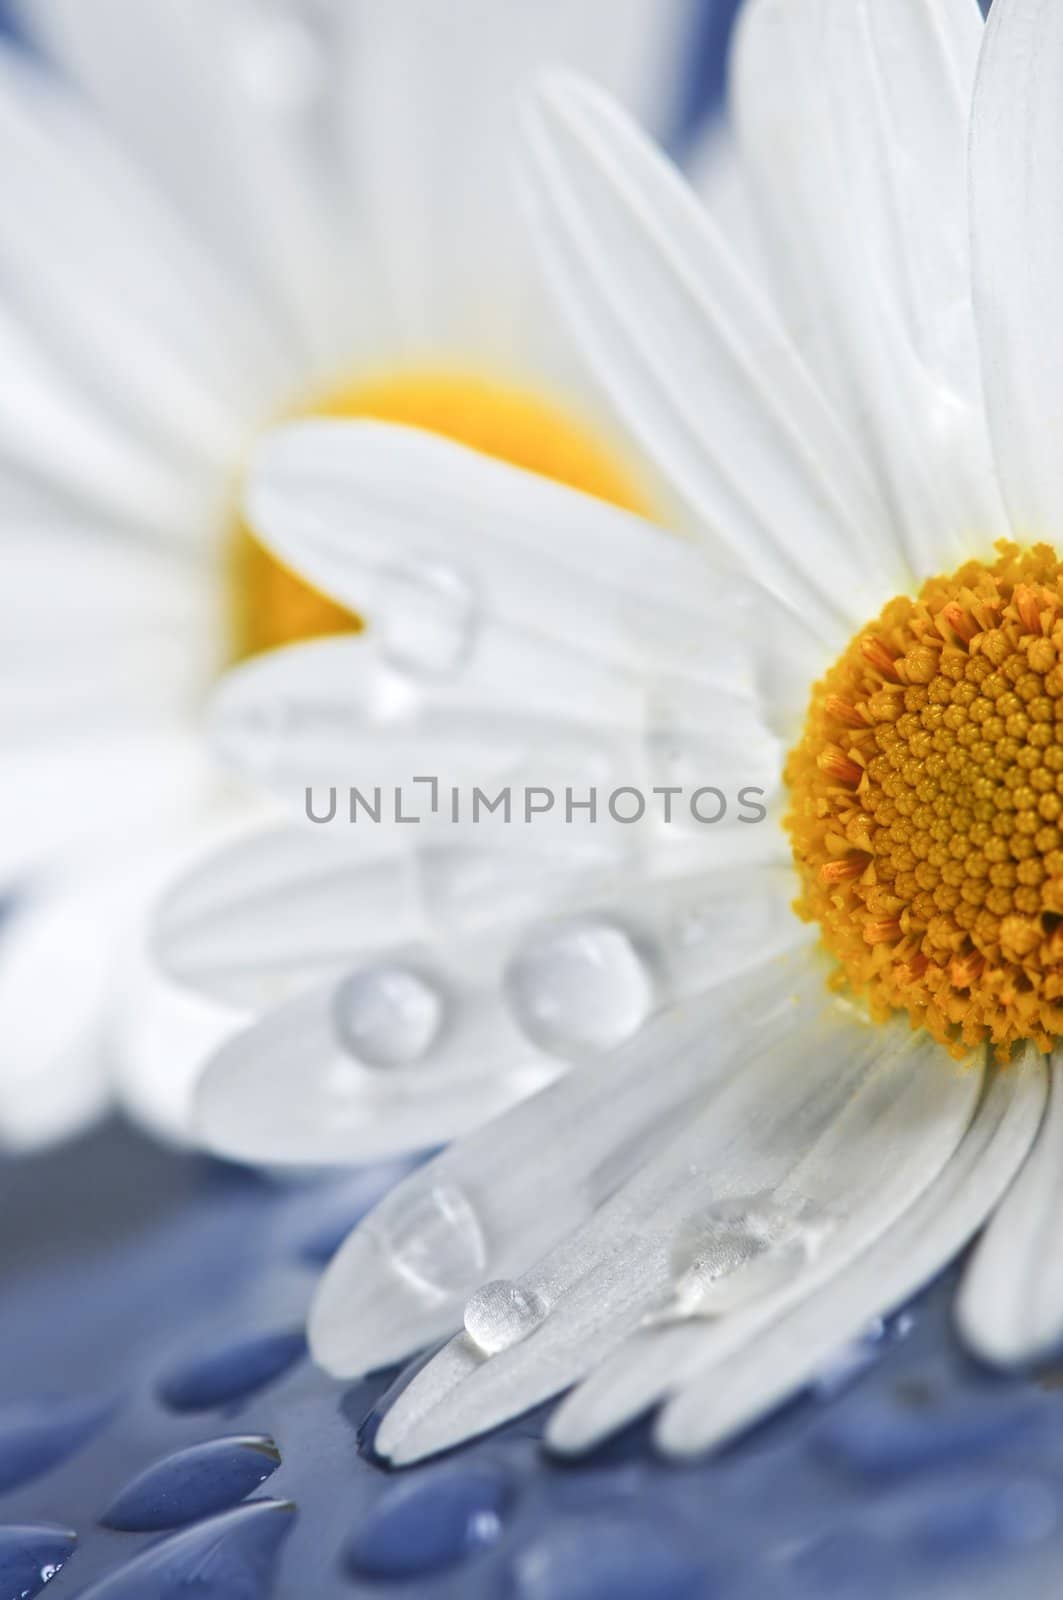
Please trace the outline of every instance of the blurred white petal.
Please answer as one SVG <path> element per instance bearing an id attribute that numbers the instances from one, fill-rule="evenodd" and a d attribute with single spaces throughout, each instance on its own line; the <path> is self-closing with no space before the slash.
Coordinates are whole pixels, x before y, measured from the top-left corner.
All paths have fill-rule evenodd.
<path id="1" fill-rule="evenodd" d="M 485 681 L 485 664 L 502 651 L 553 651 L 558 665 L 574 656 L 650 683 L 674 681 L 761 699 L 773 723 L 799 709 L 795 681 L 822 669 L 824 647 L 807 620 L 790 616 L 757 583 L 717 571 L 697 546 L 595 498 L 415 429 L 363 422 L 301 424 L 272 433 L 255 452 L 247 498 L 249 520 L 272 550 L 336 598 L 380 618 L 380 651 L 413 678 Z M 497 628 L 516 633 L 513 645 L 499 644 Z M 576 661 L 581 679 L 593 669 Z"/>

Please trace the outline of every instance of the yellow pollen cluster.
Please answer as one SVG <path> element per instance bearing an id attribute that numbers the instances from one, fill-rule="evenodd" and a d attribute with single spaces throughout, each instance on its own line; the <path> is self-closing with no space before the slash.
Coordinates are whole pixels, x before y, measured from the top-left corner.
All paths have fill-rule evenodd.
<path id="1" fill-rule="evenodd" d="M 551 401 L 528 392 L 475 375 L 432 370 L 414 370 L 367 379 L 332 390 L 298 411 L 301 417 L 371 419 L 419 427 L 634 511 L 645 510 L 643 498 L 615 455 L 582 424 Z M 360 629 L 361 620 L 320 593 L 275 560 L 238 518 L 231 542 L 232 651 L 237 660 L 301 639 Z"/>
<path id="2" fill-rule="evenodd" d="M 897 598 L 859 635 L 814 691 L 803 737 L 787 761 L 791 808 L 787 821 L 802 885 L 797 911 L 820 924 L 825 944 L 840 963 L 839 980 L 866 998 L 875 1017 L 900 1009 L 959 1055 L 966 1046 L 989 1040 L 1003 1057 L 1022 1039 L 1048 1050 L 1063 1029 L 1063 564 L 1045 544 L 1025 551 L 1003 542 L 995 565 L 972 562 L 952 576 L 930 579 L 917 599 Z"/>

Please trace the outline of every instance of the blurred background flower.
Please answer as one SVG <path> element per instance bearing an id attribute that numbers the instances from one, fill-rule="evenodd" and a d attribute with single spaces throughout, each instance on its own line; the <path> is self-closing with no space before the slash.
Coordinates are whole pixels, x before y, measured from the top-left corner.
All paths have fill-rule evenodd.
<path id="1" fill-rule="evenodd" d="M 159 1131 L 182 1129 L 189 1067 L 233 1018 L 157 983 L 143 964 L 142 910 L 173 860 L 242 812 L 244 797 L 221 787 L 201 754 L 196 727 L 204 693 L 222 664 L 293 638 L 358 626 L 355 618 L 289 578 L 250 537 L 235 508 L 244 452 L 262 425 L 292 412 L 384 415 L 416 421 L 500 454 L 530 448 L 530 463 L 620 499 L 634 494 L 607 448 L 614 425 L 591 400 L 537 308 L 538 285 L 510 206 L 507 133 L 511 90 L 538 61 L 572 61 L 604 80 L 659 134 L 712 175 L 715 163 L 699 139 L 718 87 L 731 4 L 649 0 L 505 6 L 472 0 L 446 6 L 391 0 L 332 6 L 321 0 L 196 0 L 180 8 L 120 0 L 37 0 L 8 9 L 22 44 L 0 58 L 4 216 L 0 221 L 0 496 L 1 646 L 9 662 L 0 712 L 7 765 L 0 805 L 0 880 L 13 895 L 0 969 L 0 1130 L 11 1143 L 57 1136 L 100 1108 L 113 1075 L 129 1105 Z"/>

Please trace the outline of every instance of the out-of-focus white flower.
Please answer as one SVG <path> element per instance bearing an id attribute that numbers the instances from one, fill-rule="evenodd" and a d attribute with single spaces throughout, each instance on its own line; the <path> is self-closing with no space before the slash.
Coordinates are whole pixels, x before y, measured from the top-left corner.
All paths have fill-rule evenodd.
<path id="1" fill-rule="evenodd" d="M 475 1123 L 541 1073 L 558 1079 L 405 1180 L 355 1232 L 325 1274 L 309 1327 L 317 1359 L 347 1377 L 465 1326 L 415 1378 L 382 1422 L 376 1448 L 399 1463 L 448 1447 L 574 1385 L 547 1435 L 558 1450 L 581 1450 L 663 1399 L 656 1438 L 679 1455 L 723 1440 L 812 1376 L 818 1363 L 936 1272 L 989 1219 L 959 1296 L 959 1327 L 973 1351 L 998 1364 L 1034 1359 L 1063 1337 L 1063 1272 L 1053 1243 L 1063 1187 L 1063 1078 L 1053 1043 L 1063 1029 L 1063 451 L 1063 210 L 1063 10 L 1042 0 L 997 0 L 986 33 L 974 0 L 753 0 L 736 63 L 738 124 L 779 290 L 775 304 L 750 280 L 679 178 L 605 95 L 565 76 L 546 79 L 528 109 L 526 167 L 545 256 L 573 333 L 689 520 L 691 537 L 413 431 L 372 424 L 299 424 L 263 442 L 250 477 L 249 515 L 272 549 L 342 601 L 373 592 L 379 635 L 300 647 L 240 670 L 221 692 L 217 731 L 236 762 L 279 788 L 419 770 L 516 782 L 550 761 L 575 784 L 762 786 L 773 810 L 761 825 L 712 828 L 366 829 L 330 848 L 321 826 L 239 846 L 173 893 L 160 940 L 173 968 L 224 995 L 322 979 L 223 1050 L 206 1074 L 200 1104 L 209 1143 L 247 1157 L 338 1160 Z M 387 651 L 413 616 L 449 648 L 404 665 Z M 399 560 L 412 580 L 394 591 L 385 576 Z"/>
<path id="2" fill-rule="evenodd" d="M 222 665 L 288 638 L 352 626 L 352 618 L 283 573 L 240 526 L 236 496 L 254 436 L 277 417 L 318 410 L 408 418 L 506 453 L 523 406 L 544 435 L 554 423 L 578 456 L 587 427 L 609 433 L 541 314 L 527 250 L 510 205 L 508 125 L 513 84 L 538 63 L 562 59 L 595 71 L 640 115 L 662 127 L 672 111 L 690 0 L 446 0 L 192 0 L 177 6 L 157 0 L 27 0 L 21 11 L 30 41 L 53 55 L 59 73 L 9 46 L 0 50 L 0 634 L 4 671 L 1 695 L 0 883 L 27 894 L 5 925 L 0 972 L 0 1135 L 13 1142 L 61 1134 L 101 1102 L 106 1064 L 117 1058 L 126 1100 L 156 1126 L 179 1131 L 187 1101 L 187 1064 L 235 1020 L 153 980 L 142 959 L 140 922 L 161 870 L 245 800 L 219 791 L 199 752 L 196 726 L 204 694 Z"/>

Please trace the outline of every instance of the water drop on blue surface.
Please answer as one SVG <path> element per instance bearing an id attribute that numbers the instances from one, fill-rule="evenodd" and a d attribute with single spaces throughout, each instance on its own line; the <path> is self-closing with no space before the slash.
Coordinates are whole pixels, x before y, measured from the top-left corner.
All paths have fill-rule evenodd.
<path id="1" fill-rule="evenodd" d="M 124 1531 L 154 1531 L 181 1526 L 235 1506 L 268 1479 L 281 1463 L 280 1455 L 273 1441 L 265 1436 L 250 1435 L 221 1438 L 181 1450 L 150 1466 L 123 1489 L 100 1519 L 104 1525 Z"/>
<path id="2" fill-rule="evenodd" d="M 77 1541 L 74 1532 L 43 1526 L 14 1526 L 0 1528 L 0 1600 L 32 1600 L 61 1569 L 75 1549 Z"/>
<path id="3" fill-rule="evenodd" d="M 292 1527 L 294 1507 L 282 1501 L 258 1501 L 210 1519 L 154 1544 L 80 1596 L 78 1600 L 191 1600 L 263 1600 L 269 1589 L 274 1561 L 280 1546 Z"/>
<path id="4" fill-rule="evenodd" d="M 354 1574 L 391 1579 L 428 1575 L 444 1570 L 497 1540 L 511 1495 L 509 1478 L 488 1465 L 446 1467 L 414 1481 L 403 1482 L 382 1496 L 348 1547 L 345 1561 Z"/>
<path id="5" fill-rule="evenodd" d="M 235 1402 L 255 1392 L 282 1375 L 306 1354 L 306 1342 L 303 1330 L 284 1330 L 241 1340 L 211 1351 L 178 1367 L 160 1382 L 159 1393 L 165 1404 L 178 1411 L 195 1411 L 212 1409 Z"/>
<path id="6" fill-rule="evenodd" d="M 44 1474 L 63 1461 L 86 1443 L 112 1414 L 113 1406 L 108 1403 L 41 1399 L 34 1401 L 16 1402 L 0 1407 L 0 1492 L 5 1492 Z"/>
<path id="7" fill-rule="evenodd" d="M 706 1583 L 704 1570 L 676 1546 L 664 1527 L 625 1516 L 599 1516 L 549 1528 L 523 1550 L 513 1563 L 514 1591 L 519 1600 L 649 1600 L 709 1600 L 714 1591 Z"/>

